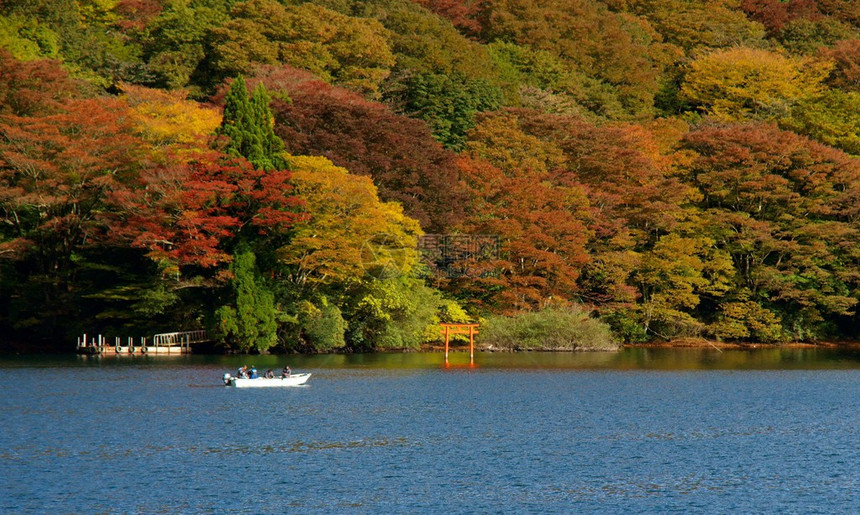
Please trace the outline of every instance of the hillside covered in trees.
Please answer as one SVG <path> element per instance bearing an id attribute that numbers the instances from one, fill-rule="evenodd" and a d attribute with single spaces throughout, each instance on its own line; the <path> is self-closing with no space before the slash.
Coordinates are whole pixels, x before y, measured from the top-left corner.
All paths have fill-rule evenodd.
<path id="1" fill-rule="evenodd" d="M 860 324 L 860 1 L 846 0 L 4 0 L 0 5 L 0 344 L 62 350 L 82 331 L 129 335 L 207 327 L 224 349 L 244 352 L 402 349 L 438 338 L 438 324 L 576 306 L 612 327 L 615 340 L 633 342 L 694 336 L 727 340 L 773 342 L 858 338 Z M 423 234 L 498 236 L 496 252 L 452 264 L 458 273 L 446 273 L 418 251 Z"/>

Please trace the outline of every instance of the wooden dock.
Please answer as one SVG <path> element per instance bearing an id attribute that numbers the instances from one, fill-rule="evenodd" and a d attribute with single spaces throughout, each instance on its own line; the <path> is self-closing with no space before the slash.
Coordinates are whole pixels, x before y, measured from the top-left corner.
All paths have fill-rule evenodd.
<path id="1" fill-rule="evenodd" d="M 90 355 L 115 355 L 120 356 L 143 355 L 176 355 L 187 354 L 191 352 L 191 344 L 208 341 L 208 336 L 204 330 L 156 334 L 151 339 L 147 337 L 141 337 L 136 340 L 131 337 L 113 337 L 112 340 L 100 334 L 88 338 L 87 333 L 78 338 L 76 348 L 77 354 Z"/>

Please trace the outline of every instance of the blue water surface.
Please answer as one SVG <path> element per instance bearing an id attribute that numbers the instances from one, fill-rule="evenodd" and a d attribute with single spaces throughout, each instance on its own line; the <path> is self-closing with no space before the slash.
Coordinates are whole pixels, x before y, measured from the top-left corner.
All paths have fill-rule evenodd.
<path id="1" fill-rule="evenodd" d="M 220 374 L 237 366 L 236 358 L 123 359 L 23 358 L 0 360 L 0 414 L 4 423 L 0 438 L 0 513 L 226 512 L 271 513 L 296 512 L 423 513 L 432 511 L 461 513 L 632 512 L 850 512 L 860 510 L 860 364 L 849 358 L 837 366 L 789 367 L 640 367 L 601 365 L 549 367 L 525 355 L 507 355 L 504 366 L 443 369 L 436 357 L 398 358 L 400 365 L 362 361 L 330 363 L 292 358 L 293 368 L 314 373 L 307 387 L 282 389 L 238 389 L 219 386 Z"/>

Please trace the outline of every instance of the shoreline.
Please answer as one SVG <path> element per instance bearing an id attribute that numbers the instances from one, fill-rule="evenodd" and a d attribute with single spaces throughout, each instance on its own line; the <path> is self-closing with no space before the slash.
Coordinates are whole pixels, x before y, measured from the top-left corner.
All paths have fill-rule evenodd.
<path id="1" fill-rule="evenodd" d="M 751 342 L 726 342 L 696 338 L 682 338 L 676 340 L 656 342 L 620 344 L 617 349 L 598 349 L 585 347 L 571 350 L 543 349 L 525 349 L 511 350 L 479 345 L 474 348 L 479 352 L 597 352 L 601 351 L 616 352 L 627 348 L 638 349 L 699 349 L 728 350 L 779 349 L 860 349 L 860 341 L 830 341 L 808 342 L 769 343 Z M 444 347 L 433 345 L 425 345 L 416 351 L 405 350 L 402 352 L 444 352 Z M 451 347 L 449 352 L 457 352 L 468 351 L 468 346 Z"/>
<path id="2" fill-rule="evenodd" d="M 740 342 L 723 342 L 699 338 L 684 338 L 669 341 L 621 344 L 612 349 L 584 347 L 573 349 L 505 349 L 487 345 L 476 345 L 474 351 L 479 352 L 499 353 L 538 352 L 617 352 L 627 348 L 634 349 L 709 349 L 721 351 L 728 350 L 783 349 L 860 349 L 860 341 L 830 341 L 774 343 Z M 0 345 L 0 356 L 52 354 L 76 354 L 66 349 L 48 348 L 32 348 L 16 345 Z M 360 352 L 369 354 L 378 353 L 407 353 L 420 352 L 443 353 L 445 349 L 443 345 L 427 344 L 415 349 L 389 349 Z M 449 346 L 449 352 L 455 353 L 468 352 L 468 345 Z M 330 352 L 315 352 L 307 354 L 352 354 L 357 352 L 345 351 L 334 351 Z M 223 352 L 191 353 L 196 354 L 232 355 L 237 353 Z M 273 352 L 272 355 L 289 355 L 297 353 L 283 353 Z"/>
<path id="3" fill-rule="evenodd" d="M 830 349 L 839 348 L 860 348 L 860 341 L 831 341 L 809 342 L 768 343 L 752 342 L 725 342 L 696 338 L 683 338 L 665 342 L 655 342 L 628 344 L 623 344 L 621 348 L 679 348 L 702 349 L 710 348 L 720 350 L 777 349 L 779 348 L 798 349 L 809 348 L 807 349 L 826 348 Z"/>

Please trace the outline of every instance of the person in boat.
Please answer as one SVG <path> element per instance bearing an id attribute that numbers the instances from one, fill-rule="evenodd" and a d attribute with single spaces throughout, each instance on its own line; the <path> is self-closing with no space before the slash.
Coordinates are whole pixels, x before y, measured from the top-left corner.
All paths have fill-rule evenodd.
<path id="1" fill-rule="evenodd" d="M 251 366 L 249 378 L 252 379 L 256 379 L 259 377 L 256 369 L 253 365 Z"/>
<path id="2" fill-rule="evenodd" d="M 284 367 L 282 371 L 282 378 L 290 377 L 292 372 L 291 371 L 290 367 L 288 365 Z"/>
<path id="3" fill-rule="evenodd" d="M 244 365 L 237 370 L 237 377 L 242 378 L 248 378 L 248 369 L 247 365 Z"/>
<path id="4" fill-rule="evenodd" d="M 269 379 L 273 379 L 274 377 L 274 373 L 272 369 L 268 369 L 265 374 L 265 378 Z"/>

